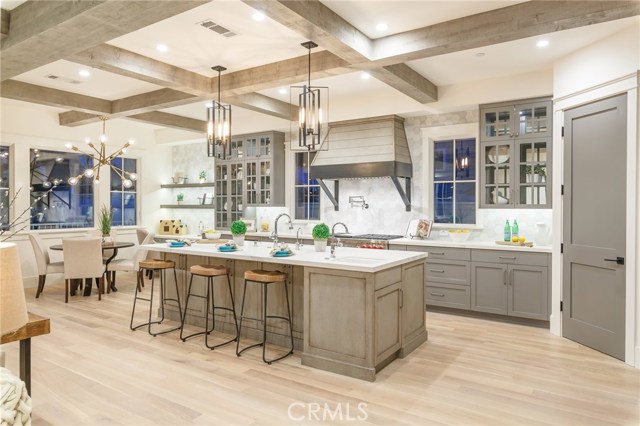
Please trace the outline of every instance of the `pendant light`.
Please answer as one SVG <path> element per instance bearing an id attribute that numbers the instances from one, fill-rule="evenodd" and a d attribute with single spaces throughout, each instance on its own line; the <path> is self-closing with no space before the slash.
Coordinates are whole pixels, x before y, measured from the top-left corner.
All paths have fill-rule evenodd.
<path id="1" fill-rule="evenodd" d="M 306 148 L 311 151 L 315 151 L 317 146 L 321 144 L 322 123 L 323 119 L 320 87 L 315 87 L 311 86 L 310 76 L 311 72 L 311 49 L 319 46 L 311 40 L 300 44 L 308 50 L 308 78 L 307 85 L 302 86 L 302 92 L 299 96 L 299 110 L 298 114 L 299 128 L 299 146 Z"/>
<path id="2" fill-rule="evenodd" d="M 218 101 L 212 101 L 211 106 L 207 106 L 207 151 L 208 157 L 218 157 L 224 159 L 231 156 L 230 140 L 231 138 L 231 105 L 224 105 L 220 102 L 221 84 L 221 72 L 227 69 L 222 66 L 216 66 L 211 68 L 218 73 Z"/>

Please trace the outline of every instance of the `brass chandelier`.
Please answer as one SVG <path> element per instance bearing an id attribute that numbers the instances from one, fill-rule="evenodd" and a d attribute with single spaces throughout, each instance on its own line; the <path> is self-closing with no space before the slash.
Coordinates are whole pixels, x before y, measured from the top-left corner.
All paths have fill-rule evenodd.
<path id="1" fill-rule="evenodd" d="M 126 152 L 128 147 L 134 144 L 135 140 L 131 138 L 120 148 L 111 154 L 107 156 L 105 143 L 109 140 L 106 135 L 106 125 L 107 117 L 99 117 L 102 122 L 102 133 L 99 139 L 101 145 L 97 146 L 89 138 L 85 138 L 85 142 L 87 146 L 95 151 L 95 154 L 91 152 L 86 152 L 69 142 L 65 144 L 66 148 L 90 157 L 95 161 L 93 167 L 87 169 L 81 174 L 69 178 L 67 182 L 71 185 L 75 185 L 83 178 L 92 178 L 95 184 L 100 183 L 100 171 L 102 166 L 109 166 L 120 177 L 123 187 L 130 188 L 133 186 L 133 181 L 137 180 L 137 175 L 126 171 L 112 164 L 112 160 Z"/>

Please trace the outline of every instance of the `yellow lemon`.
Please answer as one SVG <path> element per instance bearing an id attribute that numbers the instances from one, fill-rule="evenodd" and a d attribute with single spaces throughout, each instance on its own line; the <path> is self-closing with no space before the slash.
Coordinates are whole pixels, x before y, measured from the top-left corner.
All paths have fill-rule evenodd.
<path id="1" fill-rule="evenodd" d="M 524 237 L 519 237 L 518 240 L 520 243 L 524 243 L 526 240 L 526 238 Z"/>
<path id="2" fill-rule="evenodd" d="M 518 242 L 518 237 L 512 237 L 512 242 Z"/>

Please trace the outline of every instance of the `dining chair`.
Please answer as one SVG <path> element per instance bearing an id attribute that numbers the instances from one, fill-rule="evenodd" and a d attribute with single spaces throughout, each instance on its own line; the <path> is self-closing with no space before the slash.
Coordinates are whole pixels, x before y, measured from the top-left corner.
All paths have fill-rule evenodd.
<path id="1" fill-rule="evenodd" d="M 145 240 L 145 239 L 150 233 L 146 228 L 137 228 L 136 231 L 138 242 L 141 246 Z M 160 252 L 147 250 L 145 259 L 160 259 L 161 257 Z M 153 274 L 153 270 L 147 270 L 147 278 L 151 278 Z M 154 239 L 153 238 L 147 243 L 153 243 Z M 156 236 L 152 232 L 151 235 Z"/>
<path id="2" fill-rule="evenodd" d="M 44 289 L 47 274 L 56 273 L 64 273 L 64 262 L 51 262 L 50 259 L 47 248 L 38 233 L 30 233 L 29 236 L 30 241 L 33 248 L 37 266 L 39 278 L 37 291 L 35 296 L 37 299 Z"/>
<path id="3" fill-rule="evenodd" d="M 68 303 L 70 279 L 95 279 L 99 286 L 98 297 L 100 301 L 104 287 L 104 277 L 105 269 L 102 259 L 102 242 L 101 238 L 70 238 L 61 240 L 63 244 L 64 264 L 65 288 L 65 303 Z"/>
<path id="4" fill-rule="evenodd" d="M 141 273 L 139 270 L 139 262 L 147 257 L 148 250 L 141 247 L 140 246 L 133 257 L 129 259 L 116 259 L 112 261 L 107 265 L 106 274 L 109 286 L 114 285 L 115 287 L 116 271 L 137 271 L 137 276 L 136 284 L 139 292 L 141 290 L 143 279 Z M 145 237 L 140 243 L 140 245 L 149 244 L 153 242 L 155 234 L 147 232 Z"/>

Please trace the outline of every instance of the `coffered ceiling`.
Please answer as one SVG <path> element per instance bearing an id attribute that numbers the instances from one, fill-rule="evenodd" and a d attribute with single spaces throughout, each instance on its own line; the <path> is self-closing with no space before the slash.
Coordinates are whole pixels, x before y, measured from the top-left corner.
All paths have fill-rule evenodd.
<path id="1" fill-rule="evenodd" d="M 79 126 L 96 121 L 99 115 L 137 120 L 155 125 L 203 133 L 205 100 L 217 97 L 217 76 L 210 67 L 221 64 L 229 69 L 221 75 L 222 102 L 234 104 L 234 125 L 243 131 L 257 126 L 286 130 L 295 114 L 288 88 L 306 81 L 308 59 L 301 43 L 311 39 L 320 45 L 311 55 L 312 84 L 330 87 L 330 120 L 395 113 L 404 115 L 449 108 L 444 87 L 489 78 L 549 69 L 556 59 L 631 25 L 638 25 L 640 1 L 429 1 L 353 0 L 339 1 L 227 0 L 103 1 L 87 2 L 32 1 L 2 1 L 2 43 L 0 51 L 1 97 L 60 109 L 60 125 Z M 547 49 L 535 49 L 535 43 L 543 37 L 551 42 Z M 253 19 L 256 11 L 266 15 L 262 21 Z M 78 75 L 81 68 L 90 72 L 89 76 Z M 157 50 L 158 43 L 166 46 L 166 51 Z M 383 22 L 387 28 L 375 28 Z"/>

